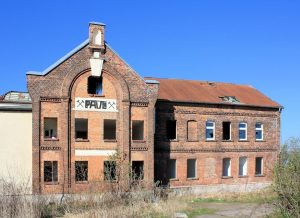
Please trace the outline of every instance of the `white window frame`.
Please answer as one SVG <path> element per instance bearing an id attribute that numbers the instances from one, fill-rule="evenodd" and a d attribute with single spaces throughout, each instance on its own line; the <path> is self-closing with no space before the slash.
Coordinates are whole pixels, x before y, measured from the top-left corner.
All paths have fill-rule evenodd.
<path id="1" fill-rule="evenodd" d="M 223 158 L 222 161 L 222 177 L 227 177 L 231 177 L 232 173 L 231 171 L 232 169 L 231 162 L 231 158 Z M 226 176 L 224 174 L 224 161 L 225 159 L 229 160 L 228 175 Z"/>
<path id="2" fill-rule="evenodd" d="M 248 176 L 248 158 L 245 156 L 241 156 L 243 157 L 239 157 L 239 174 L 240 177 L 247 176 Z M 243 171 L 242 169 L 243 174 L 241 176 L 240 171 L 241 164 L 240 163 L 241 163 L 241 159 L 245 159 L 245 171 L 244 169 L 244 165 L 243 167 Z"/>
<path id="3" fill-rule="evenodd" d="M 214 141 L 215 139 L 215 122 L 213 121 L 206 121 L 205 135 L 206 141 Z M 208 129 L 213 129 L 213 138 L 207 138 L 207 134 L 206 133 Z M 207 127 L 207 123 L 213 123 L 213 126 L 212 127 L 208 126 Z"/>
<path id="4" fill-rule="evenodd" d="M 246 122 L 240 122 L 239 125 L 239 141 L 247 141 L 248 139 L 248 126 Z M 245 130 L 245 138 L 243 139 L 240 138 L 240 132 L 241 130 Z M 240 124 L 245 124 L 245 127 L 240 127 Z"/>
<path id="5" fill-rule="evenodd" d="M 264 127 L 263 123 L 259 122 L 258 121 L 255 125 L 255 137 L 256 141 L 263 141 L 264 139 Z M 261 129 L 262 134 L 262 138 L 261 139 L 257 139 L 256 135 L 256 131 L 260 131 Z M 262 126 L 259 128 L 257 128 L 256 125 L 259 124 Z"/>

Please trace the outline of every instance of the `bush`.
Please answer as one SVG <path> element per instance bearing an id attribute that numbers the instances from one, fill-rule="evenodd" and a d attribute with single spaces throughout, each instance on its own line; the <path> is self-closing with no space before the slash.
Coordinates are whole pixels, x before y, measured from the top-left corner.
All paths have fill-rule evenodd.
<path id="1" fill-rule="evenodd" d="M 278 205 L 280 212 L 283 217 L 300 217 L 300 138 L 290 138 L 282 147 L 280 153 L 278 162 L 275 167 L 275 175 L 274 188 L 278 195 Z"/>

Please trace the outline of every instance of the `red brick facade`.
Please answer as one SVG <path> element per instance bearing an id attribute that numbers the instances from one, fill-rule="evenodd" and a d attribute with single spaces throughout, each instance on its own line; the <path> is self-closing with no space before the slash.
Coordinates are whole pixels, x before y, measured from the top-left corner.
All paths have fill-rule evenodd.
<path id="1" fill-rule="evenodd" d="M 238 183 L 271 181 L 272 176 L 272 167 L 276 159 L 280 140 L 280 113 L 278 108 L 251 107 L 236 105 L 232 106 L 188 103 L 169 102 L 158 100 L 159 83 L 151 81 L 145 81 L 104 42 L 104 24 L 90 24 L 90 36 L 96 30 L 101 30 L 102 43 L 100 47 L 93 44 L 91 37 L 88 43 L 43 75 L 27 75 L 28 90 L 32 99 L 33 125 L 33 193 L 75 193 L 85 191 L 100 191 L 107 190 L 110 182 L 104 181 L 104 161 L 109 159 L 107 155 L 75 155 L 76 151 L 104 151 L 118 150 L 129 166 L 134 161 L 143 161 L 144 181 L 149 184 L 157 180 L 168 183 L 168 159 L 176 159 L 176 177 L 170 181 L 170 186 L 187 186 L 201 184 Z M 104 60 L 102 73 L 103 95 L 88 94 L 88 79 L 91 73 L 90 59 L 95 51 L 100 51 L 100 58 Z M 78 111 L 74 109 L 78 97 L 100 100 L 107 99 L 115 99 L 117 103 L 117 112 Z M 44 161 L 57 161 L 58 165 L 56 182 L 45 182 L 44 173 Z M 88 138 L 84 140 L 75 140 L 75 120 L 79 118 L 88 120 Z M 75 161 L 88 161 L 88 181 L 84 182 L 75 181 Z M 57 135 L 54 139 L 44 138 L 44 118 L 57 118 Z M 111 119 L 116 120 L 116 140 L 104 140 L 103 133 L 103 124 L 105 119 Z M 132 123 L 135 119 L 143 121 L 144 135 L 142 140 L 132 140 Z M 166 140 L 166 120 L 177 120 L 177 140 Z M 223 142 L 221 137 L 222 121 L 230 121 L 232 125 L 232 137 L 230 141 Z M 207 142 L 205 138 L 205 125 L 207 120 L 213 120 L 215 124 L 215 140 Z M 241 179 L 238 175 L 238 161 L 241 156 L 248 157 L 248 174 Z M 242 142 L 238 140 L 238 125 L 241 121 L 248 123 L 248 140 Z M 187 161 L 190 157 L 196 159 L 196 177 L 192 179 L 187 179 Z M 231 158 L 231 177 L 222 178 L 222 161 L 224 157 Z M 264 124 L 264 139 L 258 143 L 255 139 L 255 125 L 258 121 Z M 255 176 L 255 157 L 263 157 L 263 173 L 259 176 Z"/>

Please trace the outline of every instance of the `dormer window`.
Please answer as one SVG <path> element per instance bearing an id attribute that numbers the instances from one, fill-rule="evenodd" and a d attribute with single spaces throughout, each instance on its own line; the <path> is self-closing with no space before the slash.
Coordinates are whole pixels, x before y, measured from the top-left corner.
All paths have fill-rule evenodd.
<path id="1" fill-rule="evenodd" d="M 103 95 L 102 78 L 103 77 L 96 77 L 90 76 L 88 79 L 88 94 L 99 95 Z"/>
<path id="2" fill-rule="evenodd" d="M 240 103 L 240 101 L 234 96 L 222 96 L 220 97 L 219 97 L 223 102 L 232 103 Z"/>

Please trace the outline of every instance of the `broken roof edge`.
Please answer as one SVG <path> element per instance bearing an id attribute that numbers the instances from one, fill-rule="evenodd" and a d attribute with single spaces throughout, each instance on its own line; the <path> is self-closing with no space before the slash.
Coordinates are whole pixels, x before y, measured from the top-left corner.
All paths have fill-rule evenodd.
<path id="1" fill-rule="evenodd" d="M 42 76 L 46 75 L 50 72 L 56 68 L 61 64 L 68 59 L 73 55 L 89 44 L 89 39 L 86 39 L 86 40 L 77 46 L 72 50 L 65 55 L 57 61 L 48 67 L 43 71 L 41 72 L 33 71 L 29 71 L 25 74 L 29 75 Z"/>
<path id="2" fill-rule="evenodd" d="M 165 102 L 183 103 L 186 104 L 200 104 L 217 105 L 233 106 L 242 107 L 251 107 L 262 108 L 275 109 L 279 109 L 281 110 L 285 108 L 281 105 L 275 106 L 267 106 L 259 105 L 243 104 L 227 103 L 219 102 L 221 103 L 213 102 L 209 102 L 191 101 L 174 100 L 164 99 L 158 99 L 158 101 Z"/>

